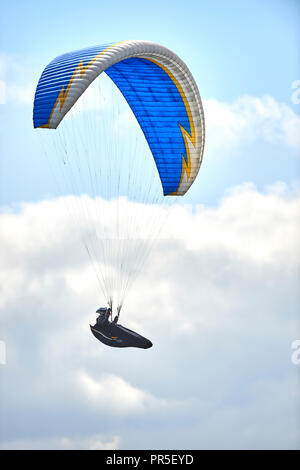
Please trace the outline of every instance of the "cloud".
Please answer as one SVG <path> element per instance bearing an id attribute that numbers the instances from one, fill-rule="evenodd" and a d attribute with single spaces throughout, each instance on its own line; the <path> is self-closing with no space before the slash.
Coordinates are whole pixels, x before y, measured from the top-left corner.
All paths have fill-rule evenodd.
<path id="1" fill-rule="evenodd" d="M 246 96 L 241 97 L 230 103 L 222 102 L 214 99 L 208 100 L 204 100 L 204 107 L 207 130 L 207 143 L 208 147 L 214 150 L 222 144 L 222 148 L 226 148 L 243 144 L 260 138 L 274 145 L 283 144 L 298 150 L 300 149 L 300 139 L 299 135 L 300 121 L 300 117 L 286 104 L 277 102 L 272 96 L 266 95 L 262 97 Z"/>
<path id="2" fill-rule="evenodd" d="M 105 376 L 97 380 L 88 375 L 85 371 L 78 371 L 77 378 L 79 386 L 83 389 L 89 399 L 92 399 L 95 404 L 105 409 L 109 408 L 111 413 L 124 413 L 129 414 L 138 412 L 145 408 L 145 402 L 151 400 L 152 398 L 150 394 L 133 386 L 120 377 L 112 375 Z"/>
<path id="3" fill-rule="evenodd" d="M 11 450 L 17 449 L 22 450 L 117 450 L 119 443 L 119 436 L 112 436 L 111 438 L 100 435 L 92 435 L 94 436 L 75 437 L 61 436 L 52 438 L 36 439 L 21 439 L 0 444 L 0 449 Z"/>
<path id="4" fill-rule="evenodd" d="M 298 322 L 299 225 L 300 195 L 280 182 L 260 192 L 250 183 L 229 190 L 217 207 L 174 207 L 152 254 L 134 285 L 121 314 L 121 322 L 153 340 L 153 348 L 146 350 L 116 350 L 103 346 L 90 333 L 88 324 L 94 321 L 96 308 L 104 301 L 89 259 L 79 241 L 86 228 L 86 218 L 77 218 L 77 229 L 66 216 L 63 198 L 35 203 L 25 203 L 18 207 L 3 210 L 0 217 L 1 269 L 1 339 L 6 344 L 6 363 L 0 370 L 6 377 L 2 395 L 0 436 L 3 448 L 169 448 L 297 448 L 299 444 L 299 425 L 296 418 L 299 405 L 298 367 L 291 362 L 293 340 L 299 339 Z M 114 210 L 112 201 L 102 215 L 103 219 Z M 70 206 L 74 210 L 82 205 L 76 197 Z"/>
<path id="5" fill-rule="evenodd" d="M 0 80 L 0 104 L 5 104 L 6 102 L 6 89 L 5 82 L 2 80 Z"/>
<path id="6" fill-rule="evenodd" d="M 0 77 L 2 78 L 7 74 L 10 69 L 15 67 L 15 62 L 10 55 L 7 54 L 3 52 L 0 52 Z"/>

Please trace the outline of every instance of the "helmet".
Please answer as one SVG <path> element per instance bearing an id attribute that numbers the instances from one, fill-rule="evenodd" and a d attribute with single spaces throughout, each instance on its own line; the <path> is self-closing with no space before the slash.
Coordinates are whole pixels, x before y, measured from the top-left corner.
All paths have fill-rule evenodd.
<path id="1" fill-rule="evenodd" d="M 95 312 L 98 313 L 102 314 L 107 312 L 107 308 L 106 307 L 102 307 L 100 308 Z"/>

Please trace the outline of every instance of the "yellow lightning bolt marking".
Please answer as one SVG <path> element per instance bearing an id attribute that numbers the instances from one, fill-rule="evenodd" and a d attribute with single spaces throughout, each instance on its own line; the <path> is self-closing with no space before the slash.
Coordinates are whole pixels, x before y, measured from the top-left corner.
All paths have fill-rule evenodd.
<path id="1" fill-rule="evenodd" d="M 64 90 L 64 86 L 62 86 L 61 90 L 58 95 L 54 105 L 47 123 L 38 127 L 45 128 L 49 128 L 50 122 L 54 111 L 58 103 L 60 103 L 60 112 L 62 109 L 68 94 L 73 81 L 79 70 L 81 79 L 91 65 L 103 54 L 112 48 L 120 44 L 124 43 L 129 41 L 123 41 L 112 45 L 108 47 L 95 56 L 85 67 L 82 59 L 76 67 L 65 91 Z"/>
<path id="2" fill-rule="evenodd" d="M 182 169 L 180 181 L 178 185 L 178 188 L 180 187 L 185 171 L 189 180 L 191 172 L 191 160 L 189 147 L 188 140 L 193 144 L 194 148 L 196 144 L 196 137 L 194 124 L 190 107 L 188 101 L 181 85 L 175 77 L 168 68 L 156 61 L 152 59 L 147 59 L 153 62 L 164 70 L 174 83 L 183 100 L 188 117 L 191 131 L 191 136 L 178 122 L 183 137 L 186 150 L 187 160 L 186 162 L 183 154 L 182 157 Z M 176 195 L 178 190 L 174 192 L 168 195 Z"/>

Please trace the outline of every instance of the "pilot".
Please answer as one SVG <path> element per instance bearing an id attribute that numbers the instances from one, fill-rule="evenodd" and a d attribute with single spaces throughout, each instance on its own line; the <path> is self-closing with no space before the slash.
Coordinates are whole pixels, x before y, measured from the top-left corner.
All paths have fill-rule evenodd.
<path id="1" fill-rule="evenodd" d="M 100 325 L 107 325 L 109 322 L 109 318 L 111 315 L 111 308 L 109 308 L 103 307 L 105 308 L 100 308 L 95 312 L 98 313 L 99 313 L 99 315 L 96 321 L 97 324 Z"/>

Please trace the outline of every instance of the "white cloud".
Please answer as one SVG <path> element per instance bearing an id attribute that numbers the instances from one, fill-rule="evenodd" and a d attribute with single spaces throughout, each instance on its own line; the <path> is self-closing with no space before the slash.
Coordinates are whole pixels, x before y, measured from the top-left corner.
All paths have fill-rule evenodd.
<path id="1" fill-rule="evenodd" d="M 113 107 L 116 111 L 119 105 L 118 93 L 113 93 L 113 88 L 112 83 L 109 77 L 104 73 L 102 73 L 98 80 L 96 78 L 79 99 L 71 111 L 74 117 L 82 113 L 87 114 L 85 113 L 93 112 L 97 111 L 104 112 Z M 91 119 L 95 119 L 95 115 L 93 115 Z"/>
<path id="2" fill-rule="evenodd" d="M 261 138 L 266 141 L 276 145 L 280 143 L 299 150 L 300 148 L 300 116 L 295 113 L 290 107 L 283 103 L 279 103 L 271 96 L 266 95 L 261 98 L 253 96 L 246 96 L 240 97 L 231 103 L 221 102 L 213 99 L 204 101 L 204 107 L 207 131 L 207 147 L 213 150 L 220 150 L 220 146 L 224 149 Z"/>
<path id="3" fill-rule="evenodd" d="M 6 97 L 7 103 L 11 102 L 22 105 L 28 105 L 32 106 L 34 98 L 35 90 L 35 86 L 33 82 L 27 81 L 24 83 L 11 83 L 8 81 L 6 81 Z"/>
<path id="4" fill-rule="evenodd" d="M 77 380 L 79 385 L 87 395 L 88 398 L 93 400 L 94 406 L 102 408 L 105 411 L 109 410 L 111 413 L 124 414 L 134 414 L 146 410 L 144 409 L 156 400 L 148 392 L 137 388 L 133 386 L 120 377 L 113 375 L 109 375 L 102 377 L 99 379 L 95 379 L 82 370 L 77 372 Z"/>
<path id="5" fill-rule="evenodd" d="M 113 448 L 259 448 L 297 448 L 297 407 L 299 403 L 296 366 L 291 361 L 291 342 L 297 338 L 299 251 L 298 241 L 300 197 L 280 182 L 260 193 L 251 183 L 232 189 L 216 208 L 199 207 L 193 212 L 189 207 L 177 207 L 165 227 L 165 231 L 134 287 L 121 315 L 121 322 L 150 338 L 154 345 L 150 350 L 116 350 L 102 345 L 90 334 L 88 323 L 94 321 L 95 311 L 104 299 L 98 292 L 94 273 L 75 233 L 81 234 L 85 227 L 80 218 L 76 230 L 63 215 L 63 199 L 24 204 L 16 211 L 2 213 L 0 217 L 1 271 L 1 338 L 6 344 L 6 365 L 2 367 L 6 374 L 6 387 L 2 392 L 1 439 L 3 448 Z"/>
<path id="6" fill-rule="evenodd" d="M 0 80 L 4 83 L 5 91 L 5 104 L 14 103 L 24 105 L 32 106 L 36 85 L 34 78 L 37 75 L 33 65 L 27 58 L 26 62 L 23 57 L 10 55 L 0 51 Z"/>
<path id="7" fill-rule="evenodd" d="M 0 52 L 0 77 L 2 78 L 7 74 L 10 69 L 15 67 L 15 62 L 10 55 L 7 54 L 3 52 Z"/>
<path id="8" fill-rule="evenodd" d="M 6 85 L 4 81 L 2 80 L 0 80 L 0 105 L 6 103 Z"/>

